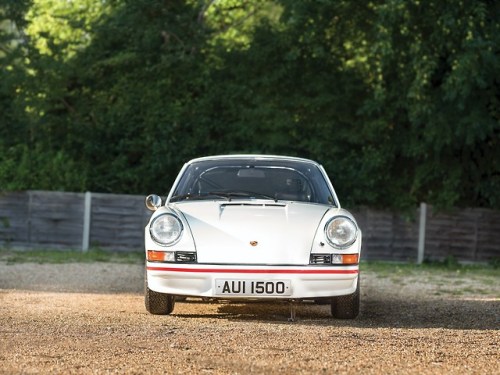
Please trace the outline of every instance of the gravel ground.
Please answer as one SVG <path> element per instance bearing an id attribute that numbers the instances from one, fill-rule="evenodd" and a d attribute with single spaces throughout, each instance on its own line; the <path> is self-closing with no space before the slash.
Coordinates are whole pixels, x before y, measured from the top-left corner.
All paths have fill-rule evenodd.
<path id="1" fill-rule="evenodd" d="M 328 306 L 308 304 L 298 305 L 296 322 L 288 322 L 289 308 L 287 304 L 265 303 L 231 304 L 188 300 L 177 304 L 172 316 L 152 316 L 145 311 L 142 293 L 143 269 L 142 265 L 96 263 L 88 264 L 7 264 L 0 261 L 0 374 L 101 374 L 112 373 L 155 374 L 164 373 L 187 374 L 332 374 L 500 374 L 500 284 L 497 276 L 467 278 L 447 273 L 441 276 L 420 274 L 381 277 L 367 272 L 363 273 L 361 315 L 354 321 L 331 320 Z"/>

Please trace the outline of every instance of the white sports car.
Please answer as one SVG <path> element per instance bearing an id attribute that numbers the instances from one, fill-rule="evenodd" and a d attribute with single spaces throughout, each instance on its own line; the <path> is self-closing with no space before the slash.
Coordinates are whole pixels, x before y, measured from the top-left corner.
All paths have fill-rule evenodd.
<path id="1" fill-rule="evenodd" d="M 341 208 L 335 192 L 323 167 L 314 161 L 292 157 L 253 155 L 228 155 L 194 159 L 183 166 L 164 204 L 158 195 L 148 195 L 145 205 L 154 212 L 145 230 L 146 269 L 145 286 L 145 302 L 147 310 L 153 314 L 169 314 L 173 311 L 176 298 L 193 297 L 230 300 L 274 299 L 294 302 L 308 300 L 331 303 L 331 312 L 334 318 L 351 319 L 358 315 L 360 294 L 359 265 L 362 236 L 355 220 L 349 212 Z"/>

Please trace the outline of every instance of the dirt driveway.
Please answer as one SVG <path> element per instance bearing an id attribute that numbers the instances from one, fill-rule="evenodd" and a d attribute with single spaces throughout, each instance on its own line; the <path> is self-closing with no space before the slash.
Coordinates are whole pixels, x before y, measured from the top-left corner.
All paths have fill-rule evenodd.
<path id="1" fill-rule="evenodd" d="M 305 304 L 298 307 L 296 322 L 288 322 L 289 308 L 286 304 L 245 304 L 201 303 L 195 300 L 177 303 L 172 316 L 152 316 L 145 311 L 142 293 L 143 268 L 139 265 L 119 265 L 102 263 L 49 265 L 29 264 L 8 265 L 0 261 L 0 373 L 101 374 L 111 373 L 154 374 L 164 373 L 187 374 L 443 374 L 500 374 L 500 283 L 498 278 L 477 276 L 466 278 L 447 273 L 442 276 L 420 274 L 379 276 L 367 272 L 363 274 L 361 315 L 354 321 L 331 320 L 327 306 Z"/>

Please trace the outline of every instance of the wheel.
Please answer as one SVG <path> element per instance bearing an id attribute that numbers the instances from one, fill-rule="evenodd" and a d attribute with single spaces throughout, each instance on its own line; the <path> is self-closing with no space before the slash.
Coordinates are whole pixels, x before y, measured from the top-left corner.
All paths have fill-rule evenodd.
<path id="1" fill-rule="evenodd" d="M 348 295 L 332 297 L 331 306 L 331 313 L 334 318 L 341 319 L 353 319 L 357 317 L 359 313 L 360 301 L 360 277 L 358 276 L 356 291 L 353 293 Z"/>
<path id="2" fill-rule="evenodd" d="M 167 315 L 173 312 L 175 304 L 175 296 L 167 294 L 156 292 L 149 289 L 147 281 L 147 276 L 145 276 L 145 305 L 148 312 L 152 314 L 159 315 Z"/>

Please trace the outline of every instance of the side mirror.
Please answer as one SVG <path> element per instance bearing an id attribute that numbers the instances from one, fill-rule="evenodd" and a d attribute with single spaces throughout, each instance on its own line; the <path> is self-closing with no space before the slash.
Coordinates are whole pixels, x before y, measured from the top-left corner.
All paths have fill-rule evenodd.
<path id="1" fill-rule="evenodd" d="M 145 200 L 145 205 L 149 210 L 154 211 L 155 211 L 162 206 L 162 200 L 158 195 L 152 194 L 150 195 L 148 195 Z"/>

